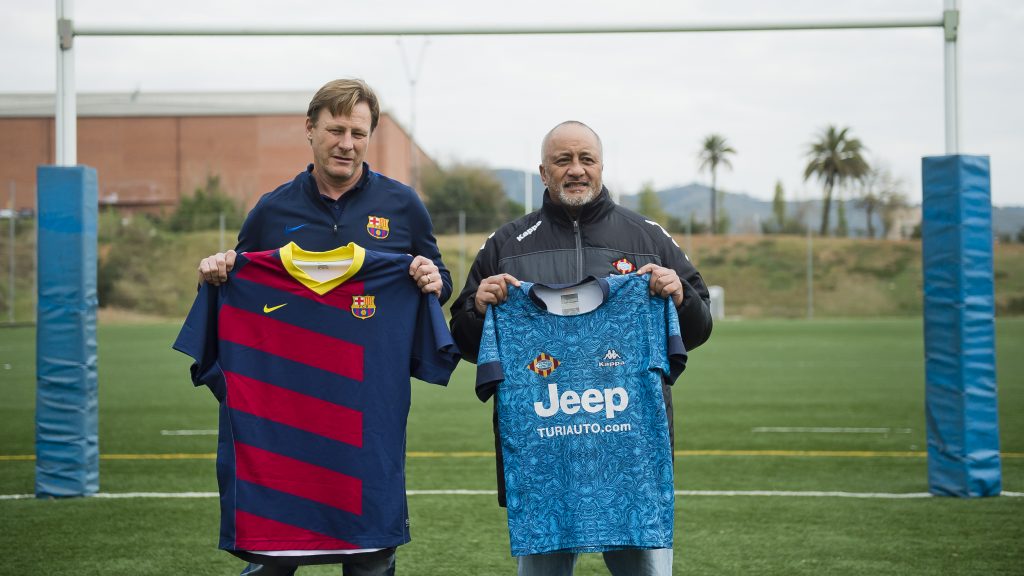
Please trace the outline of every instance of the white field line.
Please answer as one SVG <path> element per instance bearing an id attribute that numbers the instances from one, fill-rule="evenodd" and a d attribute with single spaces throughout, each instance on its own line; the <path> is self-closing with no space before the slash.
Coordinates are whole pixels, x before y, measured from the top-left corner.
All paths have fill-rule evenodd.
<path id="1" fill-rule="evenodd" d="M 161 430 L 160 433 L 163 436 L 185 436 L 208 435 L 218 435 L 218 430 Z"/>
<path id="2" fill-rule="evenodd" d="M 870 493 L 831 491 L 768 491 L 764 490 L 742 491 L 692 490 L 676 490 L 675 494 L 681 496 L 704 496 L 721 497 L 744 496 L 781 497 L 825 497 L 879 499 L 913 499 L 934 497 L 929 493 L 922 492 L 914 493 Z M 215 492 L 127 492 L 123 493 L 96 493 L 88 498 L 115 499 L 156 498 L 216 498 L 220 495 Z M 448 490 L 407 490 L 407 496 L 425 495 L 447 495 L 458 496 L 497 495 L 496 490 L 481 490 L 452 489 Z M 0 495 L 0 500 L 34 499 L 36 495 L 30 494 Z M 1000 495 L 1004 497 L 1024 497 L 1024 493 L 1004 491 Z"/>
<path id="3" fill-rule="evenodd" d="M 497 495 L 497 490 L 483 490 L 452 489 L 448 490 L 407 490 L 407 495 Z"/>
<path id="4" fill-rule="evenodd" d="M 151 498 L 214 498 L 220 495 L 216 492 L 141 492 L 107 493 L 101 492 L 87 496 L 87 498 L 116 499 Z M 0 495 L 0 500 L 6 500 L 29 499 L 36 497 L 32 494 L 12 494 L 10 495 Z"/>
<path id="5" fill-rule="evenodd" d="M 908 434 L 912 433 L 912 429 L 908 428 L 868 427 L 756 427 L 751 429 L 751 433 L 839 433 L 862 434 Z"/>
<path id="6" fill-rule="evenodd" d="M 927 492 L 909 493 L 864 493 L 833 491 L 695 491 L 682 490 L 675 491 L 675 495 L 692 496 L 766 496 L 789 497 L 827 497 L 850 498 L 881 499 L 906 499 L 929 498 L 933 495 Z"/>

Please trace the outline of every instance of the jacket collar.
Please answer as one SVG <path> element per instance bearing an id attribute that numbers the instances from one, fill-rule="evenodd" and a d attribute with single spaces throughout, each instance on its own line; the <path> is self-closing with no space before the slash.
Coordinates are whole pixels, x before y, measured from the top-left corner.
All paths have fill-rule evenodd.
<path id="1" fill-rule="evenodd" d="M 311 162 L 303 174 L 306 184 L 305 188 L 310 197 L 315 200 L 322 197 L 326 198 L 319 192 L 315 177 L 312 174 L 314 166 Z M 362 174 L 359 180 L 354 187 L 343 194 L 341 198 L 356 194 L 365 188 L 370 178 L 371 172 L 368 163 L 363 162 L 362 167 Z"/>
<path id="2" fill-rule="evenodd" d="M 581 207 L 575 219 L 565 207 L 554 203 L 551 199 L 549 190 L 545 189 L 543 197 L 542 212 L 547 219 L 571 226 L 574 220 L 582 224 L 586 224 L 601 219 L 609 212 L 614 209 L 615 205 L 607 188 L 603 186 L 600 194 L 591 202 Z"/>

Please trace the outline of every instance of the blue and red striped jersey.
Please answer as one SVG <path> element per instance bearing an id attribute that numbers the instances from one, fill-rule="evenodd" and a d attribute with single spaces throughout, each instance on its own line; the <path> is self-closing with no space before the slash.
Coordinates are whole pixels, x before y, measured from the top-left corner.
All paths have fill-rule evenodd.
<path id="1" fill-rule="evenodd" d="M 352 243 L 328 252 L 307 252 L 292 243 L 278 250 L 240 254 L 226 284 L 216 287 L 203 284 L 173 347 L 193 358 L 192 381 L 209 387 L 220 402 L 217 472 L 221 498 L 221 549 L 250 551 L 371 549 L 397 546 L 409 541 L 404 469 L 406 424 L 410 403 L 410 377 L 445 386 L 459 358 L 436 296 L 422 294 L 407 272 L 412 256 L 372 252 Z"/>

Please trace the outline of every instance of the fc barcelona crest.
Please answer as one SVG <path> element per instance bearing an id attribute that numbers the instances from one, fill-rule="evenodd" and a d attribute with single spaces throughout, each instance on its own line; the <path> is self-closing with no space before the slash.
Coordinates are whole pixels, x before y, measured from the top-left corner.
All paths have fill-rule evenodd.
<path id="1" fill-rule="evenodd" d="M 366 228 L 370 236 L 376 239 L 384 239 L 388 237 L 389 233 L 389 220 L 390 219 L 376 216 L 369 216 Z"/>
<path id="2" fill-rule="evenodd" d="M 559 366 L 560 362 L 549 354 L 545 353 L 541 353 L 527 365 L 527 369 L 532 371 L 543 377 L 547 377 L 549 375 Z"/>
<path id="3" fill-rule="evenodd" d="M 613 266 L 617 272 L 624 275 L 632 272 L 636 269 L 632 262 L 625 258 L 624 258 L 612 263 Z"/>
<path id="4" fill-rule="evenodd" d="M 374 316 L 376 309 L 374 301 L 375 296 L 369 295 L 358 295 L 352 297 L 351 313 L 357 318 L 362 319 L 368 319 Z"/>

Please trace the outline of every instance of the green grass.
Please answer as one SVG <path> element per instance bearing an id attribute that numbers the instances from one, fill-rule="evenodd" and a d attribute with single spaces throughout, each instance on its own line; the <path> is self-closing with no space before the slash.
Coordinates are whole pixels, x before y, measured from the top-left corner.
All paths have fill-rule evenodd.
<path id="1" fill-rule="evenodd" d="M 690 365 L 675 388 L 677 489 L 884 492 L 926 492 L 926 458 L 883 454 L 925 449 L 922 324 L 920 319 L 720 322 L 710 343 L 692 353 Z M 675 571 L 680 574 L 856 575 L 1019 574 L 1024 530 L 1024 498 L 879 500 L 834 498 L 699 495 L 677 498 Z M 0 500 L 0 539 L 5 555 L 0 574 L 48 574 L 214 575 L 238 573 L 243 563 L 215 548 L 219 517 L 215 498 L 90 500 Z M 111 459 L 120 454 L 210 454 L 216 444 L 213 436 L 160 436 L 160 429 L 215 429 L 217 406 L 207 390 L 193 388 L 187 376 L 188 359 L 169 349 L 178 324 L 100 326 L 100 429 L 102 493 L 216 491 L 213 459 Z M 494 463 L 490 456 L 416 457 L 419 452 L 486 452 L 493 449 L 489 406 L 478 402 L 472 392 L 473 366 L 461 365 L 448 389 L 415 382 L 408 442 L 408 486 L 413 489 L 494 489 Z M 504 515 L 493 495 L 463 496 L 412 495 L 409 499 L 414 541 L 399 550 L 399 574 L 514 574 Z M 0 455 L 33 454 L 34 332 L 31 328 L 0 328 Z M 1024 357 L 1024 319 L 1002 319 L 997 325 L 1001 443 L 1005 453 L 1024 453 Z M 25 494 L 33 491 L 34 462 L 0 459 L 0 494 Z M 892 434 L 775 434 L 751 432 L 763 426 L 875 427 L 911 430 Z M 707 450 L 875 451 L 874 457 L 692 455 Z M 1007 456 L 1003 461 L 1003 489 L 1024 492 L 1024 458 Z M 583 557 L 576 574 L 607 574 L 598 555 Z M 306 575 L 337 575 L 337 567 L 309 567 L 299 572 Z"/>

